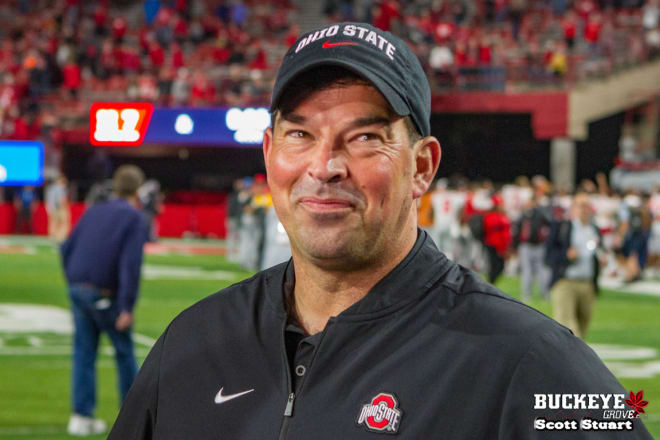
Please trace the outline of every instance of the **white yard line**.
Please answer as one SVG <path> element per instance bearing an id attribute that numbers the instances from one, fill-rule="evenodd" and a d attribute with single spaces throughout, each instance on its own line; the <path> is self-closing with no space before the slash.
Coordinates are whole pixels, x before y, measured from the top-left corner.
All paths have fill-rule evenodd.
<path id="1" fill-rule="evenodd" d="M 649 280 L 643 280 L 628 284 L 624 284 L 621 280 L 613 278 L 599 278 L 599 286 L 609 289 L 617 291 L 624 294 L 636 294 L 660 297 L 660 282 Z"/>

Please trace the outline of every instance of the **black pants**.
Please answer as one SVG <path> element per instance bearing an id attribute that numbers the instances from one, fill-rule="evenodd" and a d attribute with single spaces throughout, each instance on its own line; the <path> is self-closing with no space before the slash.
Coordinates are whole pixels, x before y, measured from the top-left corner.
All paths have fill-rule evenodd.
<path id="1" fill-rule="evenodd" d="M 501 275 L 504 269 L 504 265 L 505 261 L 503 257 L 500 256 L 495 248 L 491 246 L 485 245 L 486 250 L 488 262 L 488 280 L 491 284 L 495 283 L 496 279 Z"/>

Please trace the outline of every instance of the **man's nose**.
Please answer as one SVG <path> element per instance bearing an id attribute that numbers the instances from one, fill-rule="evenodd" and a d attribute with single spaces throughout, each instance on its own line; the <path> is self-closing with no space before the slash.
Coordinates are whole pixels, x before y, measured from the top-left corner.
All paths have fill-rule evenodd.
<path id="1" fill-rule="evenodd" d="M 340 148 L 330 142 L 320 142 L 317 146 L 308 170 L 310 176 L 320 181 L 325 182 L 339 181 L 345 179 L 348 174 L 344 156 L 341 152 Z"/>

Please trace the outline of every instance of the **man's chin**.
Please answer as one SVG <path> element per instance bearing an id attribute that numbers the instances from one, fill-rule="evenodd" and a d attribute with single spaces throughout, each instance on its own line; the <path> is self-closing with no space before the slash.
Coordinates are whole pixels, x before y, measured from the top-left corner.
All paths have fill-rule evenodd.
<path id="1" fill-rule="evenodd" d="M 354 250 L 359 247 L 360 240 L 352 239 L 350 234 L 342 233 L 328 233 L 331 231 L 324 231 L 322 227 L 317 230 L 313 230 L 303 236 L 299 237 L 298 246 L 301 252 L 301 256 L 316 262 L 325 262 L 329 263 L 333 261 L 351 261 L 354 257 Z"/>

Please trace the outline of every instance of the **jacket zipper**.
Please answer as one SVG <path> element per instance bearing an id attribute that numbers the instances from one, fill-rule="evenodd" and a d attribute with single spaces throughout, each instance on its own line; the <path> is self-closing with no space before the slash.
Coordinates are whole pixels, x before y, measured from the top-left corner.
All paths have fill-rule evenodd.
<path id="1" fill-rule="evenodd" d="M 280 431 L 279 440 L 286 440 L 290 420 L 293 415 L 294 404 L 296 396 L 292 388 L 292 383 L 291 372 L 287 355 L 285 341 L 286 321 L 284 324 L 282 336 L 282 344 L 285 361 L 284 363 L 286 368 L 288 392 L 288 397 L 284 413 L 284 417 Z M 323 336 L 326 334 L 327 330 L 334 322 L 336 318 L 331 317 L 323 331 Z M 323 338 L 322 337 L 317 348 L 319 351 Z"/>
<path id="2" fill-rule="evenodd" d="M 284 414 L 284 416 L 289 417 L 291 417 L 293 413 L 293 406 L 295 398 L 295 393 L 291 392 L 289 395 L 286 406 Z"/>
<path id="3" fill-rule="evenodd" d="M 283 419 L 280 431 L 279 440 L 285 440 L 287 433 L 290 419 L 293 415 L 293 406 L 295 399 L 295 394 L 292 388 L 292 381 L 290 368 L 286 348 L 286 318 L 282 329 L 281 346 L 281 352 L 283 353 L 285 370 L 286 370 L 288 396 Z"/>

